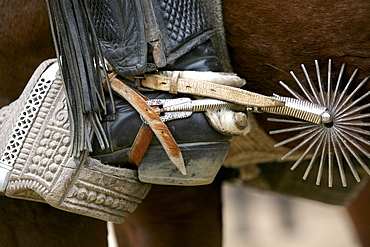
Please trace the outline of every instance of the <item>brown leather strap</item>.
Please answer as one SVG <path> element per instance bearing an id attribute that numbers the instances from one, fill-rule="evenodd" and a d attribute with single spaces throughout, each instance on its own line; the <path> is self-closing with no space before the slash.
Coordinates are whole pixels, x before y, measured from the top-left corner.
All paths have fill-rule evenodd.
<path id="1" fill-rule="evenodd" d="M 135 138 L 130 149 L 128 157 L 129 163 L 133 164 L 138 166 L 143 158 L 149 146 L 154 134 L 150 127 L 147 124 L 143 123 L 142 124 Z M 142 97 L 145 101 L 149 100 L 149 98 L 144 95 L 137 92 L 138 95 Z M 110 79 L 110 80 L 117 75 L 115 73 Z"/>
<path id="2" fill-rule="evenodd" d="M 157 90 L 173 92 L 190 94 L 200 96 L 213 98 L 230 102 L 241 105 L 261 107 L 284 106 L 284 103 L 280 101 L 266 96 L 251 92 L 238 88 L 214 83 L 202 80 L 198 80 L 181 78 L 175 78 L 178 80 L 174 80 L 173 78 L 161 75 L 155 74 L 146 74 L 144 79 L 142 81 L 142 85 L 149 88 Z M 176 85 L 172 85 L 175 81 Z"/>
<path id="3" fill-rule="evenodd" d="M 153 137 L 153 132 L 147 124 L 143 123 L 142 124 L 130 149 L 128 156 L 129 163 L 136 165 L 139 165 L 146 152 Z M 115 73 L 111 73 L 107 76 L 110 81 L 118 75 Z M 142 97 L 145 101 L 149 100 L 149 98 L 144 95 L 137 92 L 138 95 Z M 107 86 L 105 82 L 104 88 L 105 86 L 105 90 L 108 90 L 108 84 Z"/>
<path id="4" fill-rule="evenodd" d="M 132 164 L 139 165 L 139 164 L 144 156 L 148 148 L 153 136 L 153 132 L 149 126 L 147 124 L 143 123 L 141 126 L 139 131 L 130 149 L 129 156 L 129 162 Z"/>
<path id="5" fill-rule="evenodd" d="M 160 118 L 158 114 L 153 110 L 139 94 L 133 89 L 130 86 L 116 78 L 111 79 L 111 89 L 118 94 L 130 103 L 148 124 L 162 145 L 172 163 L 176 166 L 183 175 L 186 175 L 186 170 L 184 162 L 181 151 L 172 135 L 167 127 Z"/>

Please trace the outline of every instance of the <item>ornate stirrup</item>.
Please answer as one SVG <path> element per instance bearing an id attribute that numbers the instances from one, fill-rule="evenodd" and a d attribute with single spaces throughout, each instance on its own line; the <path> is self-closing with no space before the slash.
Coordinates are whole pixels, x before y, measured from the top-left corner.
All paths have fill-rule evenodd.
<path id="1" fill-rule="evenodd" d="M 41 64 L 33 75 L 19 99 L 1 109 L 1 140 L 8 140 L 1 143 L 0 150 L 1 155 L 0 172 L 0 192 L 9 197 L 45 202 L 59 209 L 108 221 L 119 223 L 123 221 L 127 214 L 133 211 L 150 190 L 151 185 L 141 183 L 137 176 L 137 171 L 123 168 L 107 166 L 99 161 L 88 156 L 88 151 L 78 159 L 73 158 L 71 151 L 71 141 L 65 91 L 63 84 L 58 74 L 59 67 L 55 60 L 48 60 Z"/>

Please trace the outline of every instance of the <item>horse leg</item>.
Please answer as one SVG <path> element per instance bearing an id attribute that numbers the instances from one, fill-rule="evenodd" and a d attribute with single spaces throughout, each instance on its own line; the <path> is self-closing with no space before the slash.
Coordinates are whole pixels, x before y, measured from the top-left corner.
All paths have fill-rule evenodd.
<path id="1" fill-rule="evenodd" d="M 139 205 L 137 209 L 126 218 L 124 223 L 115 225 L 116 234 L 119 246 L 141 247 L 160 246 L 166 247 L 179 246 L 205 246 L 213 247 L 222 245 L 221 181 L 218 177 L 212 184 L 203 186 L 187 187 L 153 185 L 152 189 L 146 199 Z"/>
<path id="2" fill-rule="evenodd" d="M 370 231 L 369 227 L 370 217 L 370 212 L 369 208 L 370 202 L 370 183 L 369 181 L 363 189 L 355 200 L 351 204 L 348 209 L 349 214 L 353 222 L 362 246 L 370 246 L 370 237 L 369 233 Z"/>
<path id="3" fill-rule="evenodd" d="M 107 246 L 107 233 L 106 222 L 75 214 L 68 213 L 54 208 L 46 204 L 2 197 L 0 197 L 0 226 L 1 230 L 0 239 L 0 247 L 25 246 L 80 246 Z"/>

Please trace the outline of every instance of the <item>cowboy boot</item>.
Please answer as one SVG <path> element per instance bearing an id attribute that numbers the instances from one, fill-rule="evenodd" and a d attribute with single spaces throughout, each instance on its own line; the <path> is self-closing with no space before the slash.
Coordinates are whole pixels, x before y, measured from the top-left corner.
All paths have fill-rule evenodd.
<path id="1" fill-rule="evenodd" d="M 89 148 L 87 132 L 84 128 L 89 120 L 94 128 L 95 138 L 92 145 L 92 156 L 104 163 L 126 167 L 131 163 L 138 164 L 138 161 L 132 162 L 132 149 L 137 151 L 136 136 L 142 125 L 141 116 L 127 102 L 107 97 L 107 106 L 118 105 L 115 113 L 110 113 L 103 117 L 101 129 L 99 119 L 105 112 L 105 108 L 112 110 L 104 105 L 100 73 L 100 67 L 96 64 L 104 64 L 101 54 L 111 66 L 113 71 L 130 85 L 129 80 L 122 77 L 132 77 L 159 70 L 178 70 L 221 71 L 220 63 L 209 41 L 213 32 L 199 0 L 185 1 L 181 0 L 171 1 L 134 1 L 87 1 L 87 12 L 77 6 L 63 5 L 63 2 L 55 2 L 55 25 L 71 35 L 64 35 L 61 31 L 58 45 L 61 46 L 62 70 L 71 106 L 70 111 L 73 118 L 72 135 L 74 139 L 74 154 Z M 166 128 L 167 135 L 175 137 L 171 141 L 171 147 L 165 145 L 165 154 L 155 137 L 139 164 L 139 176 L 142 181 L 155 183 L 198 184 L 210 183 L 221 165 L 229 145 L 228 138 L 214 130 L 202 113 L 194 113 L 188 120 L 171 120 Z M 165 155 L 171 153 L 171 148 L 176 148 L 181 172 L 174 168 Z M 146 94 L 146 98 L 180 98 L 180 93 L 174 96 L 167 93 L 157 93 L 157 95 Z M 87 15 L 91 15 L 91 21 L 80 22 L 61 17 L 65 15 L 76 16 L 81 19 Z M 159 129 L 152 128 L 162 145 L 163 143 Z M 80 73 L 85 67 L 78 64 L 85 64 L 87 68 L 94 68 Z M 73 15 L 66 12 L 66 8 L 73 12 Z M 84 54 L 84 56 L 73 56 L 73 54 Z M 80 35 L 73 35 L 77 29 Z M 208 166 L 217 167 L 211 171 Z M 99 41 L 100 53 L 96 45 Z M 184 155 L 181 159 L 180 148 Z M 155 175 L 153 171 L 162 171 Z M 65 39 L 72 44 L 67 45 Z M 161 167 L 153 167 L 156 163 Z M 179 149 L 174 140 L 180 145 Z M 67 39 L 72 36 L 76 39 Z M 144 139 L 147 143 L 149 138 Z"/>
<path id="2" fill-rule="evenodd" d="M 123 99 L 116 96 L 114 99 L 116 107 L 116 112 L 114 116 L 110 115 L 105 117 L 102 122 L 103 127 L 110 142 L 110 147 L 102 150 L 96 139 L 93 143 L 93 150 L 92 157 L 99 159 L 102 163 L 106 163 L 114 166 L 129 167 L 138 169 L 139 179 L 144 182 L 162 184 L 174 184 L 195 185 L 208 184 L 212 182 L 224 159 L 228 151 L 230 137 L 222 134 L 214 129 L 209 123 L 204 113 L 194 113 L 188 118 L 169 121 L 167 126 L 180 148 L 186 165 L 187 175 L 182 175 L 170 161 L 157 138 L 153 138 L 147 150 L 138 167 L 133 166 L 130 162 L 130 153 L 131 147 L 142 124 L 142 120 L 136 110 Z M 198 46 L 186 54 L 167 65 L 163 70 L 221 71 L 221 66 L 210 41 Z M 175 95 L 163 92 L 155 91 L 142 94 L 151 99 L 175 99 L 185 95 Z"/>

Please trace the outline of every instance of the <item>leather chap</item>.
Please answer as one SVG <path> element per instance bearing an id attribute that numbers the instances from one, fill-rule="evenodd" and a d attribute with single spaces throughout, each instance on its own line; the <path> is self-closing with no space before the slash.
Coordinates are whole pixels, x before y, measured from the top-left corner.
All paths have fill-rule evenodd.
<path id="1" fill-rule="evenodd" d="M 212 29 L 199 0 L 118 0 L 114 1 L 102 0 L 89 0 L 87 4 L 90 8 L 92 19 L 102 50 L 103 55 L 112 66 L 117 73 L 122 76 L 133 76 L 147 72 L 152 71 L 165 66 L 207 40 L 212 36 Z"/>

